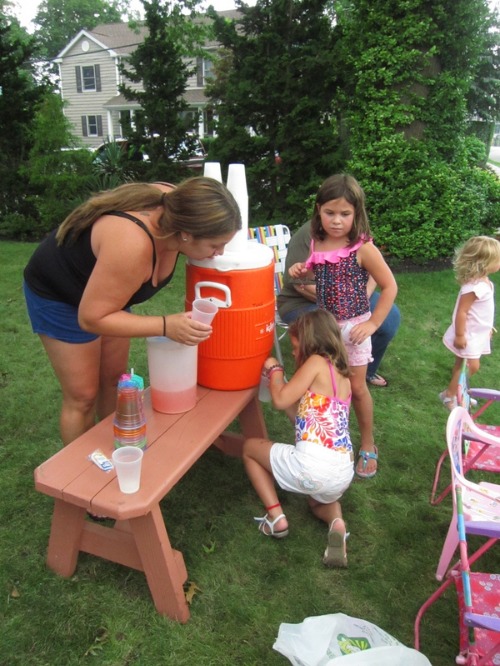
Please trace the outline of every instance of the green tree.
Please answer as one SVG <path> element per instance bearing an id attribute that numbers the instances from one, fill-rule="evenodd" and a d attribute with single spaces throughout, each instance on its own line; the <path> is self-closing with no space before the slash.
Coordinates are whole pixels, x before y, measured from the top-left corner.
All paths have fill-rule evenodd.
<path id="1" fill-rule="evenodd" d="M 39 45 L 39 53 L 41 57 L 48 59 L 54 58 L 81 29 L 91 30 L 98 25 L 121 22 L 123 16 L 128 12 L 129 0 L 42 0 L 39 6 L 33 22 L 35 26 L 35 36 Z"/>
<path id="2" fill-rule="evenodd" d="M 179 169 L 171 158 L 184 148 L 189 149 L 190 135 L 196 129 L 198 120 L 188 113 L 188 105 L 183 97 L 189 76 L 194 73 L 194 66 L 189 64 L 189 59 L 202 54 L 206 36 L 205 24 L 195 19 L 196 0 L 186 0 L 171 2 L 152 1 L 143 3 L 145 10 L 145 22 L 149 33 L 132 55 L 122 71 L 131 83 L 142 84 L 142 91 L 126 83 L 120 89 L 127 99 L 139 101 L 142 110 L 136 114 L 136 131 L 132 134 L 140 144 L 141 139 L 149 139 L 147 150 L 153 166 L 151 176 L 166 178 L 178 175 Z"/>
<path id="3" fill-rule="evenodd" d="M 468 100 L 488 43 L 489 20 L 486 0 L 438 0 L 432 3 L 423 3 L 419 0 L 353 0 L 339 4 L 338 22 L 342 37 L 341 63 L 345 76 L 338 107 L 347 125 L 350 155 L 347 168 L 357 176 L 366 190 L 376 241 L 396 257 L 430 258 L 450 255 L 457 244 L 466 237 L 479 233 L 490 233 L 500 223 L 499 194 L 497 180 L 478 168 L 477 144 L 467 136 Z"/>
<path id="4" fill-rule="evenodd" d="M 38 213 L 38 228 L 32 230 L 38 236 L 56 227 L 77 204 L 85 198 L 92 181 L 93 169 L 91 153 L 82 146 L 78 146 L 71 133 L 71 126 L 63 112 L 63 103 L 59 94 L 49 90 L 37 106 L 33 124 L 33 144 L 29 157 L 29 165 L 26 169 L 32 192 L 29 199 L 33 207 Z"/>
<path id="5" fill-rule="evenodd" d="M 338 131 L 331 107 L 338 87 L 338 68 L 336 64 L 334 17 L 331 1 L 327 0 L 258 0 L 254 8 L 237 2 L 242 18 L 232 22 L 210 10 L 216 39 L 222 46 L 214 82 L 207 90 L 217 113 L 217 137 L 210 149 L 210 156 L 223 162 L 241 161 L 246 164 L 250 190 L 253 221 L 283 220 L 292 225 L 301 223 L 308 214 L 306 200 L 324 178 L 336 170 L 340 162 Z"/>
<path id="6" fill-rule="evenodd" d="M 21 28 L 17 20 L 0 12 L 0 154 L 2 158 L 0 162 L 0 235 L 8 237 L 20 233 L 25 233 L 30 227 L 33 214 L 25 199 L 28 189 L 27 179 L 21 171 L 27 160 L 32 143 L 31 128 L 35 106 L 45 87 L 36 84 L 32 63 L 35 46 L 34 40 Z"/>
<path id="7" fill-rule="evenodd" d="M 499 20 L 499 11 L 487 12 L 484 21 L 485 28 L 481 31 L 483 41 L 467 97 L 467 108 L 470 117 L 484 121 L 493 129 L 495 123 L 500 117 L 500 34 L 498 30 Z M 486 137 L 489 146 L 491 140 L 491 132 Z"/>

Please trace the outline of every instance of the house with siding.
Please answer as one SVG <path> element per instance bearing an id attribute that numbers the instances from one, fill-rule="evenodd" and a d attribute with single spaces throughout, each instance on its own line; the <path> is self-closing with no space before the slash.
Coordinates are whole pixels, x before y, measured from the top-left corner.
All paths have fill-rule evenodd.
<path id="1" fill-rule="evenodd" d="M 134 124 L 134 114 L 140 107 L 137 102 L 128 100 L 118 91 L 121 84 L 126 83 L 140 90 L 140 85 L 125 81 L 118 67 L 128 58 L 147 35 L 147 29 L 144 25 L 133 29 L 126 22 L 98 26 L 91 31 L 81 30 L 58 55 L 55 61 L 59 69 L 61 95 L 65 103 L 65 114 L 72 126 L 74 135 L 80 139 L 85 146 L 96 147 L 104 141 L 109 141 L 123 136 L 122 129 Z M 208 57 L 188 61 L 189 66 L 197 65 L 195 74 L 189 78 L 184 96 L 192 113 L 199 117 L 199 137 L 211 134 L 210 111 L 204 92 L 207 79 L 211 76 L 212 62 Z M 232 10 L 219 13 L 229 18 L 236 18 L 239 12 Z M 217 49 L 217 43 L 206 43 L 207 54 Z"/>

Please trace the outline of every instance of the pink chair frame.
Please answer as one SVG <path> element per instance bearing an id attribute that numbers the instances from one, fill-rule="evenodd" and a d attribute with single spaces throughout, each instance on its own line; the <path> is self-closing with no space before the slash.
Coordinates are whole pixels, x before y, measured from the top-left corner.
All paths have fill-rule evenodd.
<path id="1" fill-rule="evenodd" d="M 497 539 L 491 538 L 469 558 L 468 554 L 466 525 L 463 502 L 464 488 L 460 481 L 453 485 L 453 501 L 456 508 L 457 521 L 455 527 L 458 536 L 460 549 L 460 558 L 443 583 L 422 606 L 417 615 L 414 626 L 415 648 L 420 650 L 420 626 L 423 616 L 429 608 L 444 592 L 454 582 L 457 591 L 459 616 L 459 653 L 455 660 L 457 664 L 469 666 L 491 666 L 500 662 L 500 619 L 498 611 L 500 604 L 500 575 L 487 573 L 471 572 L 471 565 L 496 543 Z"/>
<path id="2" fill-rule="evenodd" d="M 464 407 L 456 407 L 450 414 L 447 422 L 446 433 L 448 452 L 451 464 L 452 483 L 461 487 L 466 533 L 495 538 L 500 537 L 500 485 L 483 482 L 475 483 L 465 478 L 463 462 L 463 444 L 464 438 L 473 439 L 487 445 L 500 446 L 500 439 L 478 427 Z M 457 511 L 456 502 L 453 493 L 453 513 L 436 572 L 436 578 L 442 581 L 448 569 L 459 543 L 457 528 Z"/>
<path id="3" fill-rule="evenodd" d="M 486 401 L 471 415 L 478 427 L 500 438 L 500 426 L 484 425 L 477 423 L 477 419 L 494 403 L 500 401 L 500 391 L 484 388 L 470 389 L 469 386 L 466 361 L 464 361 L 459 381 L 458 400 L 459 405 L 470 411 L 470 397 Z M 470 470 L 481 470 L 500 474 L 500 447 L 492 447 L 490 444 L 469 439 L 465 447 L 463 459 L 463 469 L 465 474 Z M 448 458 L 448 451 L 446 447 L 437 462 L 431 494 L 430 503 L 437 506 L 451 491 L 451 483 L 446 486 L 438 496 L 438 487 L 443 464 Z"/>

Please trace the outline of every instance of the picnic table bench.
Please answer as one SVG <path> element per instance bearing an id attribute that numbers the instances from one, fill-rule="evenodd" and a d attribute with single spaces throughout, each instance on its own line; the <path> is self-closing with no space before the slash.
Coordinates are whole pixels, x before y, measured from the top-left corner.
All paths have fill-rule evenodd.
<path id="1" fill-rule="evenodd" d="M 120 493 L 115 471 L 104 472 L 87 457 L 98 448 L 110 459 L 113 449 L 113 415 L 109 416 L 37 467 L 34 473 L 36 490 L 53 497 L 55 501 L 48 547 L 47 565 L 59 575 L 70 577 L 76 569 L 79 552 L 85 552 L 144 572 L 158 613 L 184 623 L 190 615 L 183 588 L 188 576 L 182 553 L 172 548 L 159 503 L 209 447 L 213 444 L 229 455 L 240 455 L 244 438 L 252 436 L 267 437 L 264 419 L 256 388 L 234 391 L 220 391 L 197 386 L 197 405 L 187 413 L 169 415 L 154 411 L 150 403 L 149 388 L 145 392 L 145 406 L 148 444 L 143 460 L 140 490 L 130 495 Z M 113 526 L 89 521 L 87 512 L 116 520 Z M 231 433 L 225 430 L 235 419 L 239 420 L 242 434 Z"/>

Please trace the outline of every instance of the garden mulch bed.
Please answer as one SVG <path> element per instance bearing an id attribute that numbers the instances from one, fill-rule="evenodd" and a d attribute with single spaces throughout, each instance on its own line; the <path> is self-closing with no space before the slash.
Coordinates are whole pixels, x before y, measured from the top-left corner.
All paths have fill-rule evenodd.
<path id="1" fill-rule="evenodd" d="M 413 259 L 398 259 L 389 257 L 385 257 L 386 260 L 391 269 L 395 273 L 407 273 L 430 272 L 445 270 L 452 268 L 452 257 L 443 258 L 439 258 L 428 260 L 417 261 Z"/>

